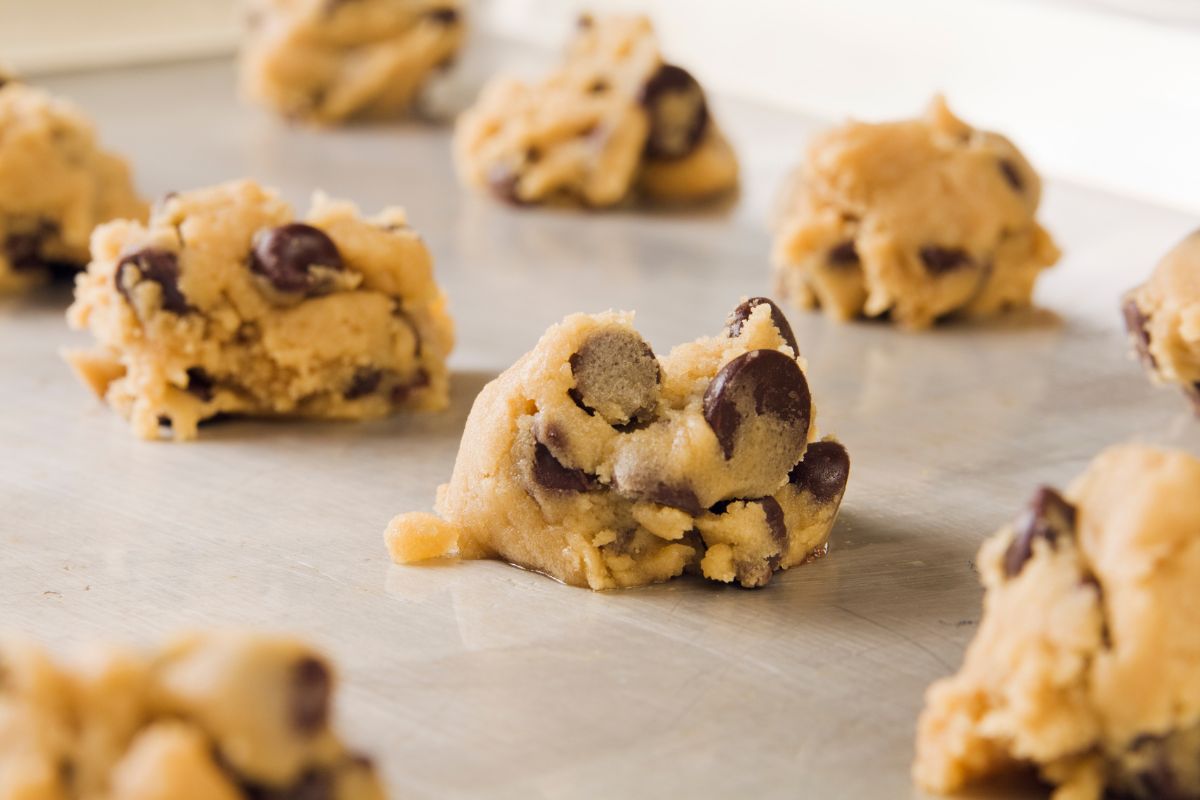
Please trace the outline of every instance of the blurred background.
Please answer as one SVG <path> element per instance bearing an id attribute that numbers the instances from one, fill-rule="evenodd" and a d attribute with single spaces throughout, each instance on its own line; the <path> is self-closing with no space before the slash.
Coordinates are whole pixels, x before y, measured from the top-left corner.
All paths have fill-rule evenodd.
<path id="1" fill-rule="evenodd" d="M 977 125 L 999 129 L 1013 137 L 1048 175 L 1200 214 L 1200 0 L 740 0 L 595 0 L 474 0 L 476 32 L 550 47 L 559 45 L 578 11 L 636 8 L 654 15 L 667 50 L 715 90 L 835 120 L 851 115 L 866 119 L 913 115 L 936 90 L 946 93 L 956 111 Z M 238 0 L 0 0 L 0 62 L 28 75 L 160 60 L 226 56 L 234 52 L 239 24 Z"/>

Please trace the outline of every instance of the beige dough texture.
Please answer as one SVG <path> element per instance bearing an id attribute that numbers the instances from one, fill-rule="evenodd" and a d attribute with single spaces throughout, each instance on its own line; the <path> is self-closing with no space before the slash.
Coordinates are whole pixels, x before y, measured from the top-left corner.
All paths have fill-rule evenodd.
<path id="1" fill-rule="evenodd" d="M 1186 238 L 1160 262 L 1149 281 L 1126 295 L 1123 309 L 1126 325 L 1142 362 L 1155 382 L 1178 384 L 1200 416 L 1200 229 Z"/>
<path id="2" fill-rule="evenodd" d="M 194 439 L 199 422 L 222 414 L 279 415 L 341 419 L 378 418 L 399 409 L 440 410 L 449 402 L 445 360 L 453 345 L 453 326 L 441 291 L 434 280 L 430 255 L 400 208 L 391 208 L 365 220 L 351 204 L 316 195 L 310 212 L 301 222 L 279 196 L 247 180 L 167 197 L 154 211 L 148 226 L 124 220 L 100 227 L 92 238 L 93 263 L 77 278 L 76 298 L 67 315 L 72 327 L 90 330 L 98 343 L 94 349 L 67 352 L 67 359 L 87 385 L 129 420 L 142 438 Z"/>
<path id="3" fill-rule="evenodd" d="M 640 16 L 583 17 L 561 67 L 541 82 L 532 84 L 502 76 L 487 84 L 475 106 L 459 117 L 454 143 L 457 166 L 464 181 L 516 205 L 549 203 L 610 207 L 632 197 L 667 203 L 698 201 L 726 193 L 737 186 L 738 170 L 736 155 L 712 118 L 703 88 L 685 69 L 664 62 L 650 20 Z"/>
<path id="4" fill-rule="evenodd" d="M 818 440 L 810 393 L 792 330 L 778 308 L 766 298 L 752 298 L 735 309 L 723 334 L 676 347 L 660 359 L 634 329 L 630 313 L 574 314 L 548 330 L 534 349 L 483 389 L 469 415 L 451 480 L 437 491 L 436 515 L 404 514 L 393 520 L 385 536 L 394 559 L 404 564 L 455 552 L 464 559 L 496 558 L 573 584 L 599 590 L 661 582 L 687 571 L 718 581 L 756 588 L 768 584 L 774 573 L 823 555 L 846 485 L 850 464 L 845 448 L 832 439 Z"/>
<path id="5" fill-rule="evenodd" d="M 1017 148 L 1000 134 L 974 129 L 951 113 L 941 98 L 935 98 L 921 119 L 877 124 L 851 122 L 813 139 L 802 164 L 786 184 L 777 213 L 773 260 L 779 293 L 801 308 L 820 308 L 839 321 L 862 317 L 887 317 L 905 328 L 924 328 L 949 315 L 979 317 L 1029 305 L 1037 275 L 1058 260 L 1059 250 L 1035 217 L 1041 194 L 1040 178 Z"/>
<path id="6" fill-rule="evenodd" d="M 152 654 L 119 649 L 94 649 L 70 664 L 58 663 L 30 641 L 8 641 L 0 645 L 0 800 L 362 800 L 381 800 L 385 796 L 370 760 L 347 750 L 330 728 L 335 675 L 325 658 L 302 642 L 278 636 L 231 632 L 184 635 Z"/>
<path id="7" fill-rule="evenodd" d="M 145 219 L 146 207 L 136 194 L 125 161 L 100 149 L 92 124 L 77 108 L 42 91 L 0 74 L 0 293 L 20 290 L 43 282 L 55 275 L 71 275 L 88 263 L 88 239 L 95 225 L 117 218 Z"/>
<path id="8" fill-rule="evenodd" d="M 1044 486 L 1021 519 L 983 544 L 977 561 L 985 589 L 983 619 L 958 674 L 931 686 L 919 725 L 914 775 L 919 785 L 936 792 L 954 792 L 975 779 L 1014 769 L 1033 767 L 1055 787 L 1054 800 L 1096 800 L 1105 794 L 1142 800 L 1189 800 L 1200 796 L 1200 542 L 1200 461 L 1184 453 L 1128 444 L 1104 451 L 1064 496 Z"/>
<path id="9" fill-rule="evenodd" d="M 241 51 L 241 84 L 244 95 L 289 118 L 331 125 L 352 118 L 395 118 L 408 110 L 432 75 L 450 64 L 462 44 L 465 32 L 460 0 L 251 0 L 247 17 L 247 31 Z"/>

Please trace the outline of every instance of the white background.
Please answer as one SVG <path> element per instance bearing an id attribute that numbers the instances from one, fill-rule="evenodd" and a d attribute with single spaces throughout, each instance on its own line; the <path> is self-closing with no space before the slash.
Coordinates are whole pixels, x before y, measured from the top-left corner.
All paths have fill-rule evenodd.
<path id="1" fill-rule="evenodd" d="M 1200 0 L 814 0 L 600 0 L 587 4 L 570 0 L 477 0 L 475 18 L 483 29 L 551 46 L 560 43 L 578 9 L 640 8 L 654 14 L 670 56 L 687 65 L 715 89 L 835 120 L 850 115 L 868 119 L 913 114 L 935 90 L 945 92 L 956 109 L 971 122 L 1008 132 L 1046 173 L 1200 214 Z M 234 0 L 0 0 L 0 53 L 19 70 L 36 72 L 92 64 L 229 52 L 234 41 L 237 15 Z"/>

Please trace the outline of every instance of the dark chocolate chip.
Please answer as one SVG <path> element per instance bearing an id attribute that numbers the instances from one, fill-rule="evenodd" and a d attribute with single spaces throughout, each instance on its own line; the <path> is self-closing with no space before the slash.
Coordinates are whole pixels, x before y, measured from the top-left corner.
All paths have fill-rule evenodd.
<path id="1" fill-rule="evenodd" d="M 542 486 L 548 489 L 575 492 L 586 492 L 593 486 L 593 479 L 583 470 L 567 467 L 557 460 L 546 445 L 540 442 L 535 442 L 532 472 L 534 480 Z"/>
<path id="2" fill-rule="evenodd" d="M 164 310 L 178 314 L 185 314 L 191 309 L 179 286 L 180 269 L 177 255 L 173 252 L 158 248 L 148 247 L 123 256 L 118 263 L 115 275 L 116 288 L 132 306 L 133 302 L 130 292 L 134 285 L 147 280 L 157 283 L 161 288 L 161 305 Z M 127 275 L 131 269 L 136 269 L 139 276 L 136 283 L 131 284 Z"/>
<path id="3" fill-rule="evenodd" d="M 791 348 L 794 354 L 799 354 L 798 345 L 793 330 L 781 309 L 770 299 L 763 297 L 753 297 L 740 304 L 733 312 L 727 324 L 728 335 L 732 338 L 740 334 L 744 324 L 754 309 L 760 305 L 769 305 L 772 321 L 787 345 Z"/>
<path id="4" fill-rule="evenodd" d="M 1157 365 L 1156 360 L 1150 350 L 1151 337 L 1147 329 L 1148 320 L 1133 298 L 1129 298 L 1122 306 L 1122 311 L 1126 328 L 1133 338 L 1136 351 L 1143 364 L 1153 370 Z"/>
<path id="5" fill-rule="evenodd" d="M 657 482 L 638 492 L 638 499 L 644 500 L 684 511 L 694 517 L 704 511 L 693 489 L 684 485 L 674 485 L 663 482 Z"/>
<path id="6" fill-rule="evenodd" d="M 459 11 L 453 8 L 439 8 L 427 14 L 427 18 L 444 26 L 450 27 L 458 24 L 461 17 Z"/>
<path id="7" fill-rule="evenodd" d="M 754 413 L 773 417 L 787 424 L 797 432 L 807 433 L 811 412 L 811 395 L 805 378 L 795 360 L 776 350 L 761 349 L 748 352 L 727 363 L 712 380 L 703 397 L 704 416 L 717 438 L 726 459 L 732 458 L 741 428 L 746 422 L 739 407 L 748 398 L 753 400 Z"/>
<path id="8" fill-rule="evenodd" d="M 646 109 L 650 122 L 650 129 L 645 149 L 646 156 L 655 159 L 677 159 L 688 155 L 694 151 L 703 137 L 709 122 L 709 114 L 703 89 L 691 74 L 678 66 L 663 64 L 647 82 L 640 93 L 639 102 Z"/>
<path id="9" fill-rule="evenodd" d="M 1023 178 L 1019 169 L 1015 163 L 1009 159 L 1003 158 L 998 161 L 999 169 L 1010 186 L 1015 191 L 1019 193 L 1023 192 L 1025 187 Z"/>
<path id="10" fill-rule="evenodd" d="M 399 405 L 407 401 L 414 391 L 429 386 L 430 382 L 430 377 L 428 371 L 420 367 L 408 381 L 398 384 L 392 388 L 390 396 L 392 404 Z"/>
<path id="11" fill-rule="evenodd" d="M 1042 486 L 1035 494 L 1022 520 L 1018 523 L 1015 535 L 1005 554 L 1005 570 L 1008 577 L 1016 577 L 1033 555 L 1033 542 L 1040 538 L 1053 545 L 1060 537 L 1067 538 L 1073 536 L 1076 523 L 1076 509 L 1053 488 Z"/>
<path id="12" fill-rule="evenodd" d="M 381 383 L 383 376 L 383 372 L 375 368 L 359 368 L 355 372 L 349 385 L 343 392 L 345 400 L 354 400 L 375 392 Z"/>
<path id="13" fill-rule="evenodd" d="M 161 427 L 166 428 L 172 428 L 173 424 L 172 419 L 168 416 L 163 415 L 159 415 L 156 420 L 157 424 Z"/>
<path id="14" fill-rule="evenodd" d="M 215 386 L 215 379 L 201 367 L 193 367 L 186 370 L 188 381 L 186 390 L 203 401 L 207 402 L 212 400 Z"/>
<path id="15" fill-rule="evenodd" d="M 767 496 L 747 502 L 755 502 L 761 505 L 765 515 L 768 528 L 773 540 L 780 548 L 780 556 L 775 558 L 776 565 L 782 556 L 782 552 L 788 544 L 788 538 L 784 514 L 779 502 L 773 497 Z"/>
<path id="16" fill-rule="evenodd" d="M 314 267 L 336 270 L 343 270 L 343 262 L 337 247 L 327 234 L 315 227 L 302 223 L 290 223 L 285 225 L 260 231 L 254 238 L 250 259 L 251 270 L 267 279 L 276 290 L 283 293 L 313 295 L 321 293 L 328 289 L 326 280 L 312 271 Z"/>
<path id="17" fill-rule="evenodd" d="M 507 203 L 516 206 L 523 206 L 528 204 L 518 195 L 518 187 L 520 178 L 516 171 L 507 166 L 497 165 L 488 170 L 487 185 L 494 196 Z"/>
<path id="18" fill-rule="evenodd" d="M 591 414 L 597 411 L 611 425 L 624 425 L 635 419 L 645 419 L 655 408 L 661 376 L 661 368 L 651 348 L 636 332 L 625 328 L 611 327 L 592 333 L 568 360 L 576 384 L 568 392 L 576 404 Z"/>
<path id="19" fill-rule="evenodd" d="M 960 248 L 949 248 L 933 245 L 920 248 L 919 253 L 920 258 L 929 273 L 935 276 L 939 276 L 958 269 L 968 267 L 973 264 L 971 257 L 966 251 Z"/>
<path id="20" fill-rule="evenodd" d="M 329 707 L 333 681 L 328 667 L 320 660 L 314 657 L 304 657 L 292 667 L 289 691 L 289 712 L 291 725 L 301 735 L 312 736 L 324 730 L 329 719 Z"/>
<path id="21" fill-rule="evenodd" d="M 53 221 L 42 219 L 30 230 L 9 233 L 4 242 L 5 254 L 13 270 L 19 271 L 49 270 L 57 274 L 72 274 L 78 271 L 80 264 L 69 264 L 44 257 L 43 252 L 46 240 L 57 235 L 60 227 Z"/>
<path id="22" fill-rule="evenodd" d="M 606 92 L 610 87 L 609 83 L 603 79 L 595 79 L 588 87 L 587 91 L 591 94 L 598 94 Z"/>
<path id="23" fill-rule="evenodd" d="M 231 773 L 242 792 L 248 800 L 336 800 L 336 783 L 330 771 L 325 769 L 311 770 L 299 776 L 293 784 L 283 787 L 275 787 L 248 781 L 238 776 L 226 765 L 226 771 Z"/>
<path id="24" fill-rule="evenodd" d="M 809 444 L 801 461 L 794 467 L 789 475 L 789 482 L 801 490 L 806 490 L 819 502 L 824 503 L 832 501 L 843 493 L 847 484 L 850 467 L 850 459 L 844 446 L 835 441 L 820 441 Z"/>
<path id="25" fill-rule="evenodd" d="M 827 257 L 828 263 L 834 266 L 847 266 L 859 264 L 860 260 L 854 240 L 847 240 L 836 245 L 828 252 Z"/>

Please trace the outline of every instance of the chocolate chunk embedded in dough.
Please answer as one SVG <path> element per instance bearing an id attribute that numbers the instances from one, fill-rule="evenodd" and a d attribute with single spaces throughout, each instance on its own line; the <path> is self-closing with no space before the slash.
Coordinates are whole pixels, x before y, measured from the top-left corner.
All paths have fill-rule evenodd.
<path id="1" fill-rule="evenodd" d="M 1033 555 L 1033 542 L 1039 538 L 1053 545 L 1059 537 L 1070 537 L 1074 535 L 1076 520 L 1076 508 L 1052 488 L 1043 486 L 1034 495 L 1027 511 L 1018 524 L 1015 536 L 1005 553 L 1005 572 L 1010 577 L 1016 577 Z"/>
<path id="2" fill-rule="evenodd" d="M 118 290 L 132 306 L 131 289 L 142 281 L 148 280 L 159 284 L 161 288 L 161 303 L 164 310 L 178 314 L 185 314 L 191 309 L 179 286 L 180 269 L 177 255 L 173 252 L 158 248 L 144 248 L 121 257 L 115 272 L 115 283 Z"/>
<path id="3" fill-rule="evenodd" d="M 643 418 L 652 413 L 657 402 L 661 372 L 658 361 L 648 344 L 636 332 L 613 326 L 591 334 L 569 360 L 575 383 L 572 396 L 580 406 L 589 411 L 598 413 L 611 425 L 624 425 L 636 418 Z"/>
<path id="4" fill-rule="evenodd" d="M 251 271 L 266 278 L 274 289 L 282 293 L 312 295 L 320 294 L 328 289 L 327 276 L 321 275 L 321 270 L 343 270 L 343 262 L 337 247 L 327 234 L 313 226 L 302 223 L 292 223 L 259 232 L 254 239 L 250 260 Z"/>
<path id="5" fill-rule="evenodd" d="M 665 64 L 647 81 L 638 100 L 649 116 L 650 130 L 645 149 L 647 157 L 655 159 L 677 159 L 691 154 L 702 139 L 709 122 L 707 104 L 703 89 L 691 74 L 678 66 Z"/>
<path id="6" fill-rule="evenodd" d="M 704 417 L 716 436 L 726 459 L 732 458 L 743 432 L 753 425 L 755 417 L 771 417 L 778 430 L 778 435 L 795 444 L 797 457 L 807 436 L 811 415 L 811 395 L 805 378 L 795 360 L 778 351 L 761 349 L 748 352 L 727 363 L 711 382 L 703 398 Z"/>
<path id="7" fill-rule="evenodd" d="M 809 444 L 801 461 L 794 467 L 789 475 L 790 483 L 811 493 L 818 502 L 828 502 L 838 500 L 844 492 L 848 479 L 850 464 L 848 453 L 843 445 L 835 441 L 821 441 Z"/>
<path id="8" fill-rule="evenodd" d="M 793 330 L 781 309 L 770 299 L 763 297 L 753 297 L 742 303 L 734 310 L 727 324 L 727 329 L 730 337 L 736 337 L 741 333 L 744 323 L 749 317 L 754 308 L 764 304 L 770 307 L 772 321 L 786 343 L 792 350 L 794 354 L 799 354 L 798 345 Z"/>
<path id="9" fill-rule="evenodd" d="M 312 736 L 324 730 L 328 722 L 330 700 L 333 682 L 330 670 L 322 661 L 314 657 L 307 657 L 296 662 L 291 671 L 288 706 L 291 725 L 296 732 L 304 736 Z"/>

